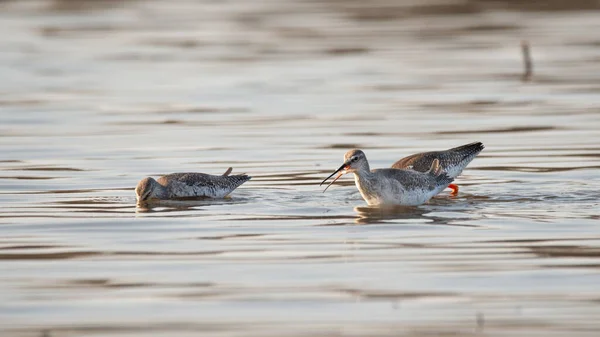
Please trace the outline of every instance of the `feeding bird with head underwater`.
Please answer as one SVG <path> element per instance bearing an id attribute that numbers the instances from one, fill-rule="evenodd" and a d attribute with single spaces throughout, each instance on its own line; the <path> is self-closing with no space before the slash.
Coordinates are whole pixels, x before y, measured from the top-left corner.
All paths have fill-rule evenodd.
<path id="1" fill-rule="evenodd" d="M 223 175 L 213 175 L 202 173 L 175 173 L 163 176 L 155 180 L 150 177 L 146 177 L 139 182 L 135 190 L 137 202 L 139 203 L 151 200 L 161 200 L 181 198 L 199 197 L 224 198 L 242 184 L 251 179 L 249 175 L 230 175 L 232 168 L 228 168 Z"/>

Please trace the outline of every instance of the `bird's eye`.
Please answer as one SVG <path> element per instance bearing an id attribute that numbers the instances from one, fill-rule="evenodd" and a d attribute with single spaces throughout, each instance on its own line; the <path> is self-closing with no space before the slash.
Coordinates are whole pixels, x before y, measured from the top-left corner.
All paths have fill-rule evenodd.
<path id="1" fill-rule="evenodd" d="M 354 162 L 358 160 L 358 157 L 355 156 L 350 159 Z"/>

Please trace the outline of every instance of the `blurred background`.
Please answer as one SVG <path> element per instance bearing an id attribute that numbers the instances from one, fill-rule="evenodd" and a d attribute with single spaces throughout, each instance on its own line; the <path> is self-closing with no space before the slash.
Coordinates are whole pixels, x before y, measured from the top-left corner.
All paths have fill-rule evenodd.
<path id="1" fill-rule="evenodd" d="M 384 0 L 204 0 L 198 1 L 0 0 L 0 336 L 497 336 L 597 336 L 600 329 L 600 39 L 600 1 Z M 348 176 L 324 193 L 318 183 L 339 166 L 347 149 L 363 148 L 373 168 L 386 167 L 408 154 L 458 146 L 480 140 L 487 146 L 456 181 L 462 188 L 455 198 L 445 192 L 424 206 L 405 210 L 383 211 L 367 207 Z M 190 171 L 220 174 L 229 166 L 254 177 L 226 199 L 168 203 L 155 208 L 136 208 L 134 187 L 142 177 Z M 525 69 L 525 51 L 529 51 L 532 68 Z"/>

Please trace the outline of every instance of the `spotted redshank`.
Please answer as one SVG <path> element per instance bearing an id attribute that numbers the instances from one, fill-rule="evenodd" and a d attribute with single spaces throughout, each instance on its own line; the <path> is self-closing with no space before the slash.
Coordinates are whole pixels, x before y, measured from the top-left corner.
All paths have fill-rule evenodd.
<path id="1" fill-rule="evenodd" d="M 175 173 L 163 176 L 155 180 L 150 177 L 146 177 L 139 182 L 135 190 L 138 203 L 145 202 L 149 200 L 156 199 L 162 200 L 167 199 L 194 197 L 200 197 L 223 198 L 245 182 L 252 178 L 246 175 L 229 175 L 233 169 L 229 167 L 223 175 L 212 175 L 201 173 Z"/>
<path id="2" fill-rule="evenodd" d="M 450 178 L 456 178 L 475 157 L 484 149 L 484 145 L 479 141 L 442 151 L 435 151 L 419 153 L 408 156 L 399 160 L 392 165 L 392 168 L 401 169 L 410 169 L 421 172 L 425 172 L 429 170 L 434 159 L 438 159 L 442 168 Z M 456 195 L 458 192 L 458 185 L 449 183 L 448 188 L 452 189 L 452 194 Z"/>
<path id="3" fill-rule="evenodd" d="M 443 171 L 438 159 L 433 160 L 428 172 L 420 172 L 412 170 L 390 168 L 370 170 L 369 164 L 363 151 L 355 149 L 347 152 L 344 157 L 344 163 L 333 173 L 323 181 L 321 185 L 337 173 L 340 174 L 329 184 L 325 190 L 344 174 L 353 172 L 355 179 L 355 183 L 363 198 L 370 205 L 393 205 L 416 206 L 424 203 L 447 187 L 454 180 Z"/>

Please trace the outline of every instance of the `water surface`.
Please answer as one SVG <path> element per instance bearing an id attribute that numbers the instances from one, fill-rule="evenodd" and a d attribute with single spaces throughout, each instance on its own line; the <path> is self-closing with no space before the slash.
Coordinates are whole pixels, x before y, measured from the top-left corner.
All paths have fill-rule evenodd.
<path id="1" fill-rule="evenodd" d="M 484 2 L 442 6 L 379 2 L 370 6 L 354 1 L 299 2 L 127 1 L 123 2 L 1 1 L 0 108 L 0 329 L 3 336 L 285 336 L 428 336 L 442 334 L 468 336 L 595 336 L 600 329 L 600 176 L 600 65 L 599 12 L 592 10 L 541 11 L 537 8 L 491 7 Z M 462 187 L 456 198 L 445 192 L 422 207 L 384 211 L 367 207 L 347 176 L 323 194 L 319 182 L 340 165 L 346 149 L 363 148 L 373 167 L 387 167 L 400 158 L 419 151 L 444 149 L 481 140 L 487 147 L 456 182 Z M 254 177 L 225 200 L 166 203 L 149 209 L 136 208 L 133 188 L 142 177 L 191 170 L 219 175 L 229 166 Z M 525 38 L 531 45 L 535 74 L 530 82 L 521 82 L 520 42 Z"/>

